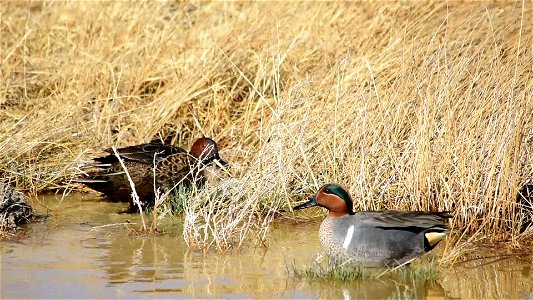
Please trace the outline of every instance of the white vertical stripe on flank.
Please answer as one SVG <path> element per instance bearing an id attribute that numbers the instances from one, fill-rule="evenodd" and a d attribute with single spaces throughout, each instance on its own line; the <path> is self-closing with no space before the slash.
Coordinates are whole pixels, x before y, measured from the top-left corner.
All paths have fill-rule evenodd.
<path id="1" fill-rule="evenodd" d="M 344 249 L 348 249 L 349 246 L 353 237 L 354 229 L 354 225 L 351 225 L 348 230 L 348 231 L 344 240 L 343 247 Z"/>

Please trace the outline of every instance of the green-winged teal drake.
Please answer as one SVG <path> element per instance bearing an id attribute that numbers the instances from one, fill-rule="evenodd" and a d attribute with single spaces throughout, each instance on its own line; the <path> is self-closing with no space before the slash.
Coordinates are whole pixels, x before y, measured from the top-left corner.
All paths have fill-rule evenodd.
<path id="1" fill-rule="evenodd" d="M 366 211 L 354 213 L 352 198 L 344 188 L 337 184 L 326 184 L 320 188 L 316 194 L 306 203 L 296 206 L 294 210 L 302 209 L 318 205 L 329 210 L 327 217 L 323 220 L 320 226 L 319 235 L 321 244 L 330 258 L 348 260 L 361 265 L 371 267 L 391 266 L 403 264 L 433 249 L 439 242 L 445 238 L 450 231 L 445 221 L 452 216 L 447 212 L 393 211 Z"/>
<path id="2" fill-rule="evenodd" d="M 228 165 L 220 157 L 216 142 L 209 138 L 203 137 L 196 140 L 191 147 L 190 153 L 181 148 L 169 145 L 156 140 L 143 144 L 121 148 L 117 150 L 133 182 L 143 208 L 153 206 L 155 198 L 154 187 L 159 188 L 161 192 L 166 192 L 177 186 L 203 185 L 206 179 L 207 168 L 214 164 L 224 168 Z M 87 173 L 85 178 L 76 180 L 101 193 L 113 201 L 121 201 L 126 200 L 130 202 L 129 212 L 137 211 L 137 207 L 132 202 L 130 184 L 126 174 L 112 149 L 107 149 L 108 155 L 92 159 L 96 162 L 91 164 L 92 170 Z"/>

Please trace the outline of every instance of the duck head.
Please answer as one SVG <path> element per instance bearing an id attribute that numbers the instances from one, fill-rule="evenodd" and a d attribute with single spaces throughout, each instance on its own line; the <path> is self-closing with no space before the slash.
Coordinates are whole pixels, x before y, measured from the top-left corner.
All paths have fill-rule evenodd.
<path id="1" fill-rule="evenodd" d="M 229 164 L 220 158 L 218 149 L 217 145 L 215 141 L 207 137 L 203 137 L 196 140 L 191 147 L 190 154 L 200 161 L 202 164 L 207 165 L 214 163 L 222 168 L 226 168 Z"/>
<path id="2" fill-rule="evenodd" d="M 347 215 L 353 215 L 353 202 L 349 194 L 340 184 L 326 184 L 321 187 L 315 195 L 310 198 L 308 202 L 304 203 L 293 208 L 295 210 L 303 209 L 315 206 L 320 206 L 326 208 L 329 212 L 328 217 L 341 217 Z"/>

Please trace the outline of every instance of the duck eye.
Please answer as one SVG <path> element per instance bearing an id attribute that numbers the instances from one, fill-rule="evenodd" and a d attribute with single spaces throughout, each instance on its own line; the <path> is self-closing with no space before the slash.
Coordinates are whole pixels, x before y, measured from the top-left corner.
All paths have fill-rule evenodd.
<path id="1" fill-rule="evenodd" d="M 323 193 L 329 194 L 333 194 L 333 193 L 329 188 L 325 188 L 323 191 Z"/>

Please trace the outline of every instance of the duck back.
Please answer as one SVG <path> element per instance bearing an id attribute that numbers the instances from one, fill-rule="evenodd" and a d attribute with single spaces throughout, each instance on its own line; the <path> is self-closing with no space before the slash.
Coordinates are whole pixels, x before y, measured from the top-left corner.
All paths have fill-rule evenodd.
<path id="1" fill-rule="evenodd" d="M 446 234 L 450 231 L 443 222 L 449 216 L 444 213 L 385 211 L 379 212 L 359 212 L 354 215 L 348 215 L 336 218 L 328 217 L 321 223 L 320 234 L 321 243 L 329 256 L 335 259 L 349 259 L 356 263 L 371 267 L 390 266 L 402 264 L 425 253 L 433 248 L 439 242 L 432 244 L 425 235 L 432 232 Z"/>

